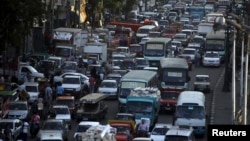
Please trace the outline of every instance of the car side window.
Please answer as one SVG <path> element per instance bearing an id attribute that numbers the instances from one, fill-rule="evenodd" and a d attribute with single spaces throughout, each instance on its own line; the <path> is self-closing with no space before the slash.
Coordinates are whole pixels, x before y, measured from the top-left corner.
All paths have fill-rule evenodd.
<path id="1" fill-rule="evenodd" d="M 16 128 L 20 127 L 22 123 L 17 121 L 16 123 L 15 121 L 15 126 L 14 124 L 15 128 Z"/>

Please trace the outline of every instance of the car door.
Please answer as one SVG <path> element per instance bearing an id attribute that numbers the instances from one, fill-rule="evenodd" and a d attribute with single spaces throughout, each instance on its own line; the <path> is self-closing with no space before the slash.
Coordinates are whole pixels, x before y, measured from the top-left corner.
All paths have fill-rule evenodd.
<path id="1" fill-rule="evenodd" d="M 13 135 L 16 137 L 21 134 L 22 126 L 23 123 L 20 121 L 16 121 L 13 123 L 14 125 Z"/>

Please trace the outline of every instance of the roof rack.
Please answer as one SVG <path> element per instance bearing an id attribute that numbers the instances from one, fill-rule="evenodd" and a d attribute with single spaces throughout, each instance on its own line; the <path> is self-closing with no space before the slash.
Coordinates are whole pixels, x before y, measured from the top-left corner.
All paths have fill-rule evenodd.
<path id="1" fill-rule="evenodd" d="M 93 103 L 93 104 L 98 102 L 106 98 L 107 96 L 107 95 L 100 93 L 91 93 L 93 94 L 89 94 L 81 98 L 80 97 L 80 102 L 83 103 Z"/>

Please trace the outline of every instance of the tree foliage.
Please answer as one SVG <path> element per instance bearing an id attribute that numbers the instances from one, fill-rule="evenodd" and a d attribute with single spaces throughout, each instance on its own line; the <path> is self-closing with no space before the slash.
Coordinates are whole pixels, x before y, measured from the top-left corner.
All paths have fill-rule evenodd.
<path id="1" fill-rule="evenodd" d="M 27 35 L 28 35 L 33 27 L 34 20 L 36 19 L 40 22 L 43 16 L 44 18 L 45 11 L 45 7 L 42 2 L 42 0 L 1 0 L 0 13 L 0 21 L 1 19 L 0 28 L 0 36 L 1 42 L 3 42 L 14 45 L 20 46 L 21 42 L 22 44 L 22 39 Z"/>

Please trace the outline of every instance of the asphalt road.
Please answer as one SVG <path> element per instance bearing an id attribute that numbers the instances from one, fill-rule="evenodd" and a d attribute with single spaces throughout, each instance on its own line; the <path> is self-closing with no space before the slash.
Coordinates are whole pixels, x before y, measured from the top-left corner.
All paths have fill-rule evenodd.
<path id="1" fill-rule="evenodd" d="M 211 86 L 212 90 L 214 89 L 221 74 L 224 70 L 224 66 L 219 67 L 221 68 L 215 68 L 205 67 L 207 68 L 202 67 L 196 68 L 194 66 L 192 71 L 190 71 L 191 80 L 189 86 L 190 90 L 193 90 L 193 85 L 194 79 L 196 74 L 206 74 L 210 76 L 211 82 Z M 115 100 L 111 101 L 105 101 L 107 104 L 109 108 L 108 111 L 108 113 L 105 120 L 101 122 L 103 123 L 101 124 L 106 124 L 107 120 L 112 119 L 113 119 L 117 112 L 118 108 L 118 102 Z M 206 104 L 208 118 L 207 120 L 209 124 L 210 119 L 211 107 L 213 91 L 212 93 L 206 94 Z M 158 121 L 162 123 L 172 123 L 172 113 L 167 113 L 167 112 L 165 113 L 161 113 Z M 77 125 L 77 122 L 73 121 L 72 122 L 72 129 L 70 130 L 69 137 L 69 141 L 73 141 L 73 135 Z M 207 141 L 206 136 L 202 138 L 197 138 L 197 141 Z M 29 141 L 35 141 L 35 139 L 29 139 Z"/>

